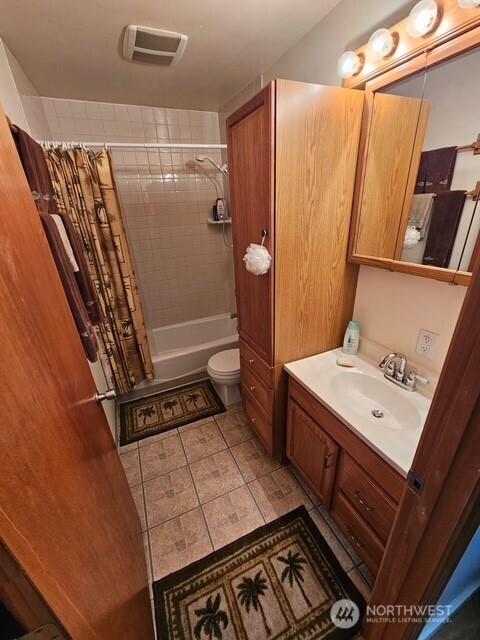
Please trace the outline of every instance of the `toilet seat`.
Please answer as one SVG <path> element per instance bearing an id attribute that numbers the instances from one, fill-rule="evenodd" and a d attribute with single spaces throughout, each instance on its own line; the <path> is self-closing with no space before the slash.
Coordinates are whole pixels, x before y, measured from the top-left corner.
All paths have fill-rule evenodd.
<path id="1" fill-rule="evenodd" d="M 233 349 L 222 351 L 214 355 L 209 359 L 207 367 L 208 373 L 218 380 L 232 380 L 238 378 L 240 374 L 240 353 L 238 347 L 237 349 Z"/>
<path id="2" fill-rule="evenodd" d="M 241 398 L 240 387 L 240 353 L 238 348 L 221 351 L 213 355 L 208 361 L 207 372 L 216 390 L 226 407 L 232 404 L 240 402 Z"/>

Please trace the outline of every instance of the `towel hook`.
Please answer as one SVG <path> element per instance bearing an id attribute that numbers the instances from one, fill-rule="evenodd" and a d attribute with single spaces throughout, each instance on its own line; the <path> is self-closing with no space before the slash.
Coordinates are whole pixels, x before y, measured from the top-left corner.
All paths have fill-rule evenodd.
<path id="1" fill-rule="evenodd" d="M 265 240 L 268 234 L 268 230 L 264 228 L 264 229 L 261 230 L 261 237 L 262 235 L 261 245 L 263 248 Z"/>

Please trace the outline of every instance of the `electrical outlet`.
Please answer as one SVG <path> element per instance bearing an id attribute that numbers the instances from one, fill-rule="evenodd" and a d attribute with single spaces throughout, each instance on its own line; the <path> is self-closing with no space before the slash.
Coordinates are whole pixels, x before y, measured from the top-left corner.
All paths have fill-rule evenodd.
<path id="1" fill-rule="evenodd" d="M 427 330 L 422 329 L 419 334 L 416 349 L 416 353 L 421 356 L 431 360 L 435 359 L 437 345 L 439 337 L 439 335 Z"/>

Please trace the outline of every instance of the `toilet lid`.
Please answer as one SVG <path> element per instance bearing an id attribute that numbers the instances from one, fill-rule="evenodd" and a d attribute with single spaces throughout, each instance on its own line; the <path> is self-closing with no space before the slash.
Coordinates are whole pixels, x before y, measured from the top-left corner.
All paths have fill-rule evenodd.
<path id="1" fill-rule="evenodd" d="M 219 373 L 220 374 L 226 374 L 238 372 L 240 369 L 240 361 L 239 348 L 222 351 L 212 356 L 209 360 L 208 365 L 211 370 Z"/>

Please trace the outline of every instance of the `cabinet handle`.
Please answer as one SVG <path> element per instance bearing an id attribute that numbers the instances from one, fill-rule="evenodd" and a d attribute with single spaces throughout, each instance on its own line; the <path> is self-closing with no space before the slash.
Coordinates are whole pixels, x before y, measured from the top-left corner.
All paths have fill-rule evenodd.
<path id="1" fill-rule="evenodd" d="M 250 384 L 249 389 L 251 392 L 255 391 L 256 388 L 255 385 L 251 385 Z"/>
<path id="2" fill-rule="evenodd" d="M 250 419 L 251 423 L 255 423 L 256 422 L 256 418 L 255 417 L 251 417 Z"/>
<path id="3" fill-rule="evenodd" d="M 373 511 L 376 509 L 373 507 L 369 506 L 366 502 L 361 496 L 359 492 L 360 491 L 355 491 L 355 494 L 354 494 L 356 498 L 360 504 L 367 512 Z"/>
<path id="4" fill-rule="evenodd" d="M 255 363 L 255 359 L 251 358 L 249 360 L 249 364 L 252 365 Z"/>
<path id="5" fill-rule="evenodd" d="M 363 545 L 356 537 L 350 527 L 347 527 L 347 530 L 348 536 L 352 541 L 357 548 L 361 548 Z"/>
<path id="6" fill-rule="evenodd" d="M 328 453 L 325 457 L 324 462 L 324 468 L 327 469 L 331 467 L 332 465 L 333 454 L 332 453 Z"/>

